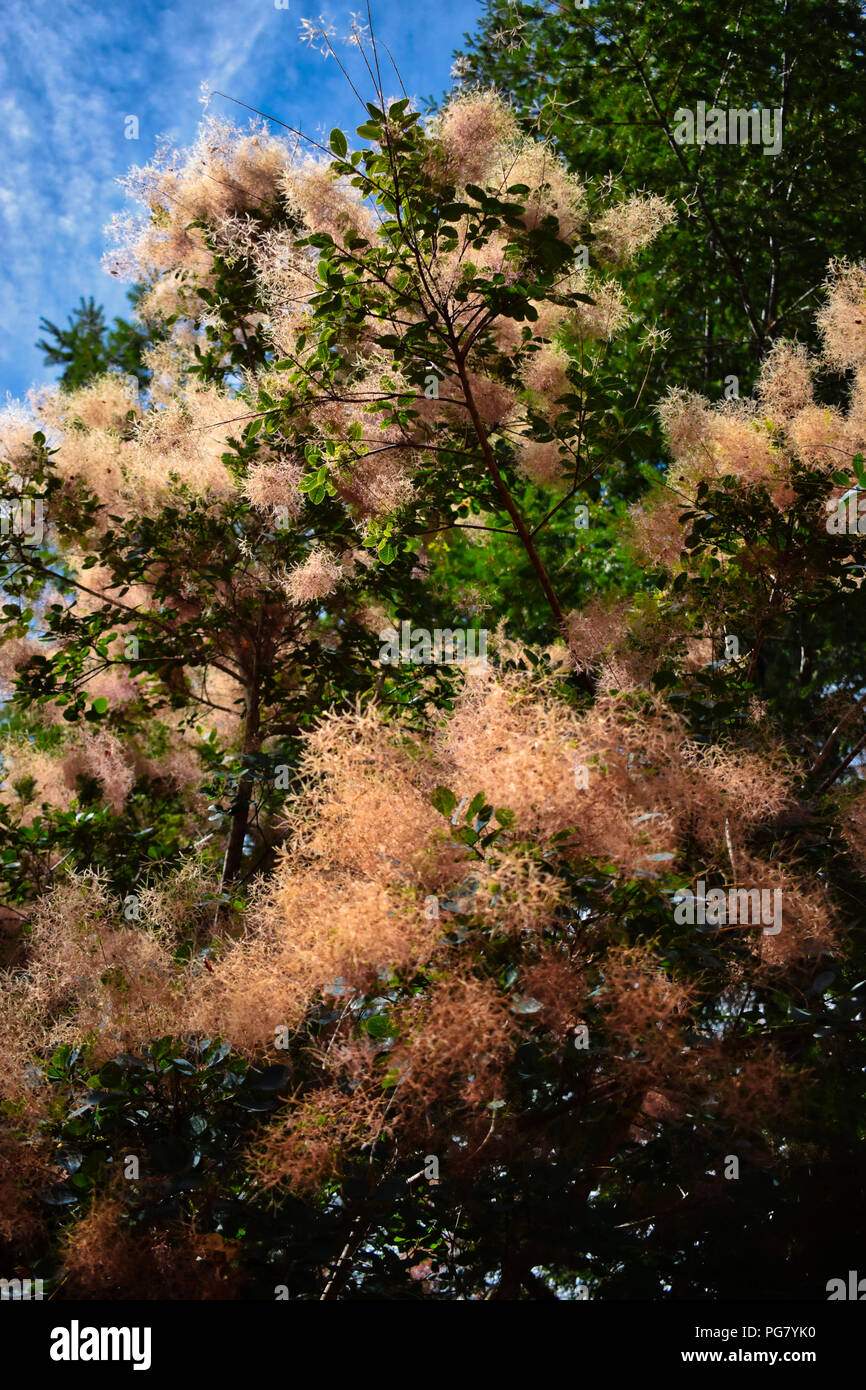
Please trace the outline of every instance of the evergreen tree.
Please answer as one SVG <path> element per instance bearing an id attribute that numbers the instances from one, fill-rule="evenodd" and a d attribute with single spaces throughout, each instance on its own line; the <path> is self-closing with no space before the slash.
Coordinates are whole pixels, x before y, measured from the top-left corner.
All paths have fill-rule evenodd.
<path id="1" fill-rule="evenodd" d="M 92 296 L 86 300 L 82 297 L 79 305 L 68 317 L 66 328 L 61 328 L 43 317 L 40 327 L 45 336 L 35 344 L 43 352 L 46 365 L 64 367 L 59 379 L 64 388 L 75 389 L 111 369 L 134 376 L 142 386 L 146 384 L 147 377 L 142 354 L 152 337 L 148 330 L 116 316 L 111 327 L 105 323 L 103 307 L 96 305 Z M 142 292 L 135 289 L 129 295 L 130 302 L 135 306 Z"/>

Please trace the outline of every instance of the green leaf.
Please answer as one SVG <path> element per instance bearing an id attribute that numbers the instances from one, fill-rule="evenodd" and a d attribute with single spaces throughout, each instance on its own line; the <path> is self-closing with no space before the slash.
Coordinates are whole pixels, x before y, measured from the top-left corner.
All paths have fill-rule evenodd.
<path id="1" fill-rule="evenodd" d="M 365 1020 L 361 1027 L 370 1037 L 380 1039 L 396 1036 L 397 1029 L 385 1015 L 378 1015 Z"/>
<path id="2" fill-rule="evenodd" d="M 517 998 L 512 1005 L 513 1012 L 523 1015 L 527 1015 L 537 1013 L 543 1008 L 543 1004 L 533 997 L 524 995 Z"/>
<path id="3" fill-rule="evenodd" d="M 471 823 L 483 808 L 485 804 L 485 797 L 483 793 L 477 793 L 473 798 L 465 814 L 465 820 L 467 824 Z"/>
<path id="4" fill-rule="evenodd" d="M 348 150 L 348 146 L 346 138 L 343 132 L 339 128 L 335 128 L 331 132 L 329 141 L 331 150 L 340 158 L 345 158 Z"/>
<path id="5" fill-rule="evenodd" d="M 431 796 L 431 804 L 443 815 L 450 817 L 457 804 L 457 799 L 455 795 L 451 790 L 444 786 L 440 785 L 435 788 Z"/>
<path id="6" fill-rule="evenodd" d="M 108 709 L 109 703 L 106 697 L 101 696 L 93 700 L 92 707 L 93 711 L 101 715 L 106 713 Z"/>

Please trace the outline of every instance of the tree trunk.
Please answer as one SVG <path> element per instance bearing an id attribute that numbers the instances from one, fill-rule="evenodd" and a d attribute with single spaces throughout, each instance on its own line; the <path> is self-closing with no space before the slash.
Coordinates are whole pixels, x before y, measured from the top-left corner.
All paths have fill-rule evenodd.
<path id="1" fill-rule="evenodd" d="M 237 877 L 242 861 L 244 844 L 248 826 L 249 810 L 252 797 L 253 777 L 246 767 L 241 775 L 235 800 L 223 871 L 223 886 Z M 247 688 L 247 698 L 242 751 L 244 755 L 260 751 L 260 706 L 258 682 L 254 674 Z"/>

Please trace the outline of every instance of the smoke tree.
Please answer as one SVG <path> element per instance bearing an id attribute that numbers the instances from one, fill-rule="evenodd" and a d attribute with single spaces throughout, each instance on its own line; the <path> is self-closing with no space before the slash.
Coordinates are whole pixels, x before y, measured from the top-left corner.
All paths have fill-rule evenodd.
<path id="1" fill-rule="evenodd" d="M 44 535 L 11 524 L 3 538 L 5 725 L 2 827 L 7 945 L 1 1235 L 57 1280 L 61 1296 L 490 1298 L 730 1293 L 734 1263 L 721 1251 L 713 1269 L 687 1252 L 710 1218 L 814 1165 L 815 1076 L 854 1041 L 860 1001 L 845 963 L 846 879 L 860 872 L 862 814 L 847 743 L 863 698 L 838 671 L 827 699 L 837 727 L 811 759 L 786 739 L 785 709 L 765 680 L 771 647 L 821 604 L 847 604 L 859 585 L 859 533 L 827 526 L 830 508 L 864 482 L 864 270 L 834 263 L 821 315 L 825 362 L 786 342 L 765 357 L 755 398 L 718 406 L 676 388 L 658 405 L 672 460 L 664 475 L 636 463 L 652 410 L 621 352 L 639 338 L 647 369 L 665 339 L 623 292 L 618 272 L 675 217 L 667 201 L 581 181 L 488 90 L 462 94 L 427 122 L 377 81 L 355 148 L 335 129 L 328 150 L 210 119 L 192 151 L 167 152 L 129 180 L 148 216 L 118 225 L 110 264 L 146 287 L 141 310 L 163 324 L 147 358 L 147 391 L 115 373 L 34 400 L 2 420 L 4 487 L 44 513 Z M 407 619 L 416 634 L 478 622 L 491 624 L 489 659 L 454 667 L 435 660 L 383 661 L 382 635 Z M 781 917 L 684 921 L 684 889 L 701 883 L 726 895 L 781 895 Z M 820 368 L 849 373 L 846 405 L 822 406 L 812 383 Z M 629 511 L 607 499 L 627 463 L 651 490 Z M 819 1003 L 829 973 L 840 982 L 832 1016 Z M 797 1238 L 780 1219 L 780 1261 Z"/>

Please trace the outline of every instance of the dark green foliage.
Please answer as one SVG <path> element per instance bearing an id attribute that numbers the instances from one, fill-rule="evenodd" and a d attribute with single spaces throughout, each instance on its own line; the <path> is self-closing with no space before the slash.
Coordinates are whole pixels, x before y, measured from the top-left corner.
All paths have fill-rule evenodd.
<path id="1" fill-rule="evenodd" d="M 147 329 L 118 317 L 108 326 L 105 321 L 103 308 L 96 305 L 92 295 L 87 301 L 82 297 L 79 306 L 69 314 L 66 328 L 61 328 L 46 319 L 41 320 L 40 327 L 45 336 L 35 345 L 43 351 L 45 364 L 63 367 L 59 380 L 63 387 L 73 389 L 110 370 L 115 370 L 135 377 L 141 386 L 147 385 L 148 373 L 142 358 L 143 351 L 153 339 L 153 329 Z M 128 297 L 135 307 L 141 297 L 141 288 L 132 290 Z"/>

